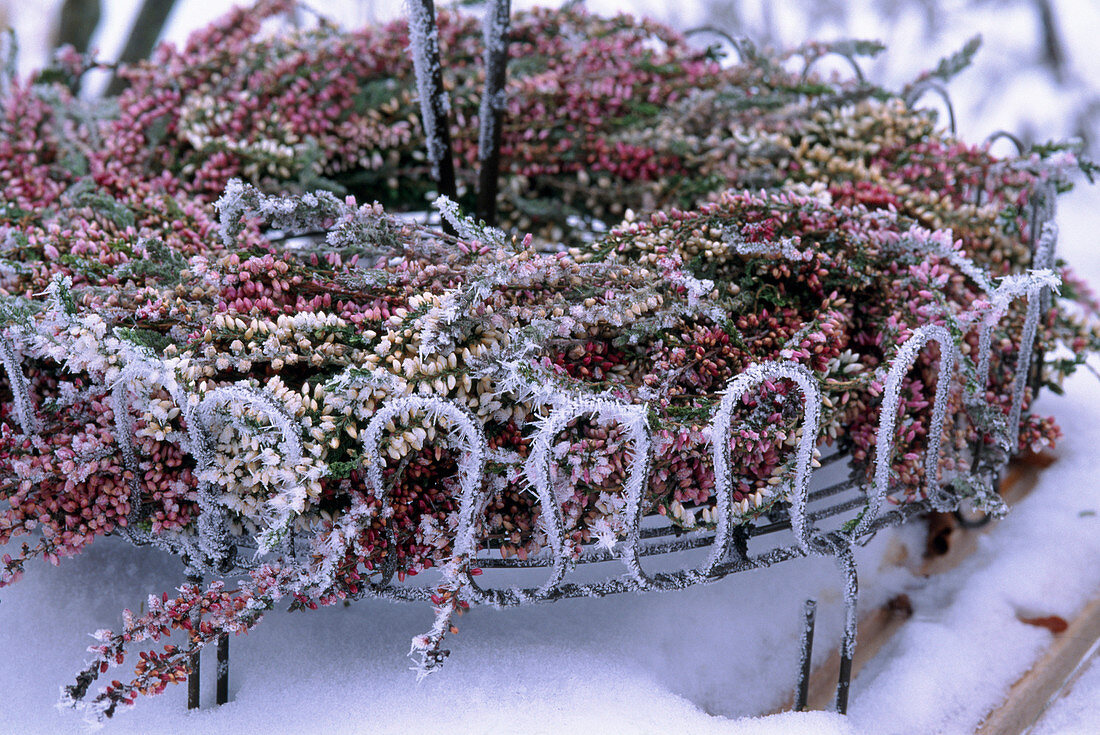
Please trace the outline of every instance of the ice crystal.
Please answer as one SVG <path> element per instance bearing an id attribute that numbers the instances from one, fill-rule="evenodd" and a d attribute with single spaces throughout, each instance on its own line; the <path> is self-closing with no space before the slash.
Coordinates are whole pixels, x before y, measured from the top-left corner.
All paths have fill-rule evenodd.
<path id="1" fill-rule="evenodd" d="M 978 265 L 960 250 L 961 241 L 955 240 L 950 229 L 932 231 L 915 225 L 898 242 L 899 247 L 920 253 L 936 255 L 945 259 L 960 272 L 967 276 L 983 293 L 990 293 L 995 289 L 987 270 Z"/>
<path id="2" fill-rule="evenodd" d="M 261 550 L 269 551 L 279 542 L 293 514 L 302 510 L 305 493 L 294 470 L 302 459 L 301 427 L 276 398 L 266 391 L 244 384 L 216 388 L 205 395 L 194 410 L 194 423 L 202 429 L 201 450 L 196 452 L 200 479 L 208 477 L 214 468 L 213 446 L 217 440 L 215 430 L 220 422 L 219 409 L 228 409 L 229 422 L 239 433 L 262 437 L 266 430 L 254 428 L 255 417 L 263 418 L 277 434 L 281 456 L 273 459 L 280 467 L 275 473 L 281 480 L 277 492 L 266 504 L 271 516 L 267 521 L 267 526 L 258 538 Z M 200 486 L 199 497 L 202 513 L 199 519 L 200 547 L 216 567 L 225 562 L 233 545 L 227 526 L 227 513 L 210 484 L 204 481 Z"/>
<path id="3" fill-rule="evenodd" d="M 731 380 L 727 387 L 711 424 L 711 440 L 715 473 L 715 491 L 718 512 L 715 542 L 710 556 L 699 570 L 705 576 L 728 554 L 738 506 L 733 497 L 733 471 L 730 458 L 730 444 L 732 433 L 732 412 L 745 393 L 766 382 L 789 380 L 797 385 L 803 396 L 803 417 L 796 459 L 795 481 L 788 492 L 792 530 L 799 545 L 808 553 L 811 529 L 807 523 L 806 504 L 813 454 L 817 441 L 822 405 L 820 389 L 815 378 L 804 366 L 791 362 L 771 362 L 753 365 Z"/>
<path id="4" fill-rule="evenodd" d="M 928 445 L 925 456 L 925 491 L 928 497 L 939 498 L 938 474 L 939 452 L 946 415 L 946 409 L 953 378 L 953 369 L 959 355 L 954 339 L 945 327 L 937 325 L 925 325 L 913 331 L 912 335 L 899 348 L 890 365 L 883 389 L 875 449 L 875 459 L 873 483 L 868 494 L 868 505 L 851 535 L 855 539 L 868 532 L 872 523 L 878 518 L 892 484 L 891 470 L 895 444 L 895 435 L 903 380 L 915 363 L 921 352 L 931 340 L 939 344 L 940 356 L 932 417 L 928 435 Z"/>
<path id="5" fill-rule="evenodd" d="M 425 139 L 433 179 L 438 180 L 441 163 L 446 151 L 442 136 L 442 128 L 447 121 L 437 119 L 436 110 L 440 110 L 446 116 L 450 109 L 449 95 L 442 89 L 436 90 L 434 80 L 440 73 L 439 60 L 439 38 L 431 0 L 405 0 L 408 14 L 409 50 L 412 56 Z"/>
<path id="6" fill-rule="evenodd" d="M 238 179 L 230 179 L 223 194 L 214 204 L 220 215 L 220 232 L 223 243 L 227 246 L 233 245 L 245 226 L 244 219 L 257 216 L 274 228 L 292 233 L 314 231 L 330 225 L 345 212 L 346 206 L 329 192 L 319 191 L 298 196 L 273 196 L 264 194 L 257 188 Z"/>
<path id="7" fill-rule="evenodd" d="M 1052 271 L 1043 269 L 1002 278 L 996 289 L 989 296 L 989 306 L 980 324 L 977 377 L 976 384 L 980 390 L 988 383 L 992 346 L 993 332 L 1015 299 L 1026 296 L 1028 303 L 1027 320 L 1037 322 L 1039 315 L 1039 306 L 1042 292 L 1047 289 L 1056 290 L 1060 284 L 1060 278 Z M 1030 306 L 1035 303 L 1034 311 Z M 1034 338 L 1034 329 L 1030 333 Z"/>
<path id="8" fill-rule="evenodd" d="M 793 238 L 786 238 L 778 241 L 762 240 L 748 240 L 742 233 L 740 229 L 728 228 L 722 231 L 722 241 L 731 247 L 733 251 L 743 256 L 776 257 L 796 261 L 805 261 L 812 258 L 812 253 L 808 250 L 802 250 L 798 248 L 799 242 Z"/>
<path id="9" fill-rule="evenodd" d="M 20 428 L 24 434 L 29 436 L 37 433 L 41 429 L 41 425 L 28 394 L 27 382 L 20 363 L 16 355 L 14 346 L 7 332 L 0 334 L 0 354 L 13 396 L 13 405 Z"/>
<path id="10" fill-rule="evenodd" d="M 445 195 L 440 195 L 433 201 L 433 206 L 438 209 L 443 220 L 454 228 L 460 238 L 469 242 L 498 246 L 503 246 L 507 240 L 506 235 L 500 230 L 496 228 L 479 224 L 470 217 L 462 215 L 459 209 L 458 204 Z"/>
<path id="11" fill-rule="evenodd" d="M 481 98 L 479 110 L 478 156 L 480 161 L 486 161 L 492 150 L 498 122 L 497 116 L 505 107 L 507 99 L 503 89 L 492 90 L 492 80 L 503 77 L 503 70 L 497 67 L 507 64 L 507 35 L 509 28 L 510 0 L 492 0 L 485 6 L 483 24 L 484 60 L 486 84 L 485 92 Z"/>

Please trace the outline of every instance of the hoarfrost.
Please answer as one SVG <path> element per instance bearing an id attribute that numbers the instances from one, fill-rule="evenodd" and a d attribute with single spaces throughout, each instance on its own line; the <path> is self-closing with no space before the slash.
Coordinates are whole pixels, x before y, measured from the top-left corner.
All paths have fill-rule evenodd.
<path id="1" fill-rule="evenodd" d="M 503 79 L 504 71 L 501 67 L 507 63 L 507 43 L 506 36 L 509 30 L 510 10 L 510 0 L 492 0 L 486 4 L 483 23 L 484 59 L 486 87 L 480 102 L 479 115 L 478 157 L 483 163 L 489 157 L 499 123 L 498 115 L 505 107 L 507 100 L 504 89 L 493 89 L 494 80 Z"/>
<path id="2" fill-rule="evenodd" d="M 432 627 L 427 633 L 413 639 L 410 654 L 421 656 L 414 669 L 419 680 L 431 673 L 441 665 L 447 654 L 439 645 L 449 629 L 459 594 L 464 590 L 474 590 L 470 575 L 470 560 L 476 555 L 478 519 L 483 511 L 487 496 L 484 486 L 484 474 L 488 445 L 480 424 L 468 410 L 450 401 L 434 397 L 402 396 L 390 400 L 375 413 L 362 436 L 367 472 L 367 485 L 372 495 L 382 501 L 382 518 L 389 518 L 392 513 L 388 496 L 382 485 L 382 433 L 391 421 L 421 411 L 426 422 L 446 421 L 450 443 L 458 448 L 458 471 L 460 491 L 458 521 L 451 558 L 444 565 L 442 570 L 443 586 L 449 594 L 446 600 L 436 606 L 436 618 Z M 360 504 L 357 515 L 361 515 L 364 506 Z"/>
<path id="3" fill-rule="evenodd" d="M 788 492 L 792 530 L 801 549 L 809 554 L 810 527 L 806 524 L 806 506 L 811 465 L 816 444 L 822 404 L 820 390 L 814 377 L 804 366 L 791 362 L 769 362 L 753 365 L 730 381 L 722 398 L 711 425 L 711 436 L 718 512 L 716 534 L 711 554 L 699 569 L 700 574 L 707 576 L 728 553 L 737 506 L 733 499 L 732 474 L 730 451 L 732 413 L 735 406 L 745 393 L 763 383 L 786 379 L 795 383 L 802 393 L 804 402 L 802 432 L 797 451 L 795 480 Z"/>
<path id="4" fill-rule="evenodd" d="M 20 363 L 16 355 L 14 346 L 9 335 L 5 332 L 0 334 L 0 354 L 13 396 L 13 401 L 17 420 L 23 433 L 29 436 L 37 434 L 41 429 L 41 423 L 36 414 L 28 392 L 27 382 Z"/>
<path id="5" fill-rule="evenodd" d="M 450 224 L 461 239 L 472 242 L 476 241 L 495 246 L 502 246 L 507 242 L 507 237 L 504 232 L 494 227 L 479 225 L 471 217 L 461 215 L 458 204 L 445 195 L 440 195 L 433 201 L 433 205 L 438 209 L 443 220 Z"/>
<path id="6" fill-rule="evenodd" d="M 229 181 L 222 196 L 214 204 L 220 215 L 220 235 L 225 246 L 232 246 L 244 228 L 244 219 L 248 217 L 259 217 L 275 228 L 290 232 L 304 232 L 328 226 L 346 210 L 347 206 L 328 191 L 319 191 L 299 196 L 273 196 L 264 194 L 255 187 L 235 178 Z"/>
<path id="7" fill-rule="evenodd" d="M 925 492 L 929 498 L 939 498 L 938 477 L 939 452 L 954 367 L 958 357 L 958 350 L 950 333 L 944 326 L 926 325 L 915 330 L 898 351 L 891 363 L 884 386 L 875 449 L 875 472 L 867 507 L 851 535 L 852 540 L 868 533 L 872 523 L 879 515 L 888 494 L 891 480 L 891 466 L 895 443 L 895 431 L 903 381 L 920 353 L 930 341 L 936 341 L 941 351 L 931 425 L 928 432 L 928 443 L 925 459 Z"/>
<path id="8" fill-rule="evenodd" d="M 901 249 L 922 253 L 931 253 L 947 260 L 952 266 L 972 280 L 984 293 L 991 293 L 994 288 L 987 270 L 977 265 L 960 250 L 961 241 L 956 241 L 950 229 L 932 231 L 918 226 L 913 226 L 895 245 Z"/>
<path id="9" fill-rule="evenodd" d="M 722 242 L 727 244 L 738 254 L 750 257 L 754 256 L 772 258 L 778 257 L 796 261 L 808 261 L 814 256 L 810 250 L 799 250 L 797 246 L 799 242 L 798 238 L 785 238 L 779 241 L 763 241 L 751 242 L 744 237 L 740 230 L 727 228 L 722 231 Z"/>
<path id="10" fill-rule="evenodd" d="M 438 120 L 436 116 L 437 109 L 433 104 L 433 94 L 445 116 L 450 110 L 449 96 L 444 89 L 435 89 L 434 79 L 440 74 L 438 30 L 435 23 L 434 8 L 431 0 L 406 0 L 410 41 L 409 48 L 413 58 L 414 70 L 432 178 L 438 180 L 443 157 L 446 153 L 441 130 L 446 120 Z"/>
<path id="11" fill-rule="evenodd" d="M 1017 399 L 1022 404 L 1022 392 L 1026 384 L 1026 377 L 1030 364 L 1031 348 L 1034 342 L 1041 313 L 1042 293 L 1048 289 L 1056 291 L 1061 283 L 1060 278 L 1051 270 L 1043 269 L 1004 277 L 989 299 L 990 304 L 981 324 L 979 334 L 979 351 L 976 386 L 983 393 L 988 380 L 992 348 L 992 333 L 1014 300 L 1020 297 L 1026 297 L 1028 301 L 1024 328 L 1019 345 L 1029 347 L 1021 350 L 1017 363 L 1017 374 L 1025 376 L 1023 381 L 1017 380 L 1014 389 L 1020 392 L 1019 399 L 1014 395 L 1012 412 L 1018 422 L 1020 414 L 1016 407 Z M 1056 236 L 1056 229 L 1052 224 L 1044 227 L 1044 236 L 1048 233 L 1051 240 Z"/>
<path id="12" fill-rule="evenodd" d="M 265 418 L 280 436 L 281 460 L 294 468 L 302 462 L 301 427 L 272 393 L 244 384 L 219 387 L 206 394 L 194 410 L 196 429 L 195 444 L 202 448 L 195 452 L 200 480 L 199 503 L 202 510 L 198 520 L 201 549 L 216 567 L 224 565 L 234 545 L 229 536 L 227 512 L 223 504 L 219 503 L 211 484 L 207 479 L 213 468 L 213 430 L 217 421 L 217 408 L 228 407 L 229 424 L 242 434 L 256 435 L 258 431 L 245 420 L 246 409 Z M 284 534 L 294 508 L 298 507 L 304 494 L 293 470 L 276 473 L 281 482 L 274 500 L 266 505 L 271 516 L 257 539 L 262 551 L 270 551 Z"/>

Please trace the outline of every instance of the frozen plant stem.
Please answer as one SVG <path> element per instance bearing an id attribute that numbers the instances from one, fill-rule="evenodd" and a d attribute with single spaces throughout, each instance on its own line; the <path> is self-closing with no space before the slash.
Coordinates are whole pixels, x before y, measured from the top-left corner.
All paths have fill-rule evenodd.
<path id="1" fill-rule="evenodd" d="M 449 124 L 450 101 L 443 85 L 438 32 L 435 18 L 436 14 L 433 0 L 408 0 L 408 13 L 410 48 L 412 55 L 428 157 L 439 194 L 457 201 L 457 192 Z M 450 234 L 454 234 L 445 221 L 442 229 Z"/>
<path id="2" fill-rule="evenodd" d="M 496 225 L 497 213 L 497 197 L 499 189 L 500 153 L 502 139 L 501 124 L 506 101 L 505 89 L 508 54 L 508 40 L 510 13 L 510 0 L 492 0 L 486 9 L 483 24 L 485 50 L 484 57 L 486 83 L 479 110 L 479 135 L 478 148 L 479 172 L 476 216 L 490 225 Z"/>

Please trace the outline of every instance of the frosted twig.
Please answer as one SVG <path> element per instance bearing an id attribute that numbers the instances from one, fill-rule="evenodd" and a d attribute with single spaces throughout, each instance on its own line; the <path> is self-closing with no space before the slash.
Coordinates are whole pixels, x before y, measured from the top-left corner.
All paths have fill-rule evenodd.
<path id="1" fill-rule="evenodd" d="M 227 246 L 232 246 L 244 228 L 244 217 L 260 217 L 274 228 L 294 232 L 312 231 L 331 224 L 347 209 L 346 205 L 329 192 L 323 190 L 296 196 L 273 196 L 262 193 L 257 188 L 238 179 L 230 179 L 222 196 L 214 203 L 220 214 L 220 232 L 223 243 Z"/>
<path id="2" fill-rule="evenodd" d="M 25 376 L 10 337 L 6 332 L 1 332 L 0 337 L 0 354 L 12 393 L 15 412 L 21 431 L 28 436 L 37 434 L 41 429 L 41 424 L 35 412 L 33 404 L 30 398 Z"/>

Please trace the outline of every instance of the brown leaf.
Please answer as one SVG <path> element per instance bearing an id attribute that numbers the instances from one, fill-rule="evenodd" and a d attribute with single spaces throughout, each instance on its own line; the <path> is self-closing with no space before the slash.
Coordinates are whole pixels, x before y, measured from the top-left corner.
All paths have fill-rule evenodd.
<path id="1" fill-rule="evenodd" d="M 1063 618 L 1056 615 L 1051 616 L 1031 617 L 1026 617 L 1018 616 L 1019 620 L 1026 624 L 1045 628 L 1056 634 L 1064 632 L 1068 627 L 1067 621 Z"/>
<path id="2" fill-rule="evenodd" d="M 1028 450 L 1019 454 L 1013 461 L 1027 466 L 1044 469 L 1053 464 L 1057 457 L 1053 452 L 1046 450 L 1038 452 Z"/>
<path id="3" fill-rule="evenodd" d="M 946 555 L 950 551 L 953 532 L 958 524 L 952 514 L 948 513 L 933 512 L 928 515 L 928 533 L 924 555 L 925 559 Z"/>
<path id="4" fill-rule="evenodd" d="M 897 613 L 907 618 L 913 615 L 913 607 L 911 599 L 907 594 L 901 593 L 888 601 L 887 605 L 887 609 L 893 613 Z"/>

